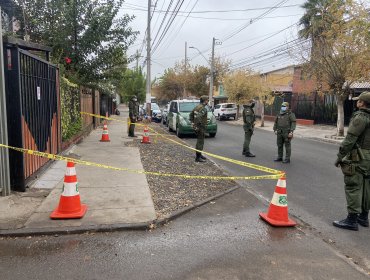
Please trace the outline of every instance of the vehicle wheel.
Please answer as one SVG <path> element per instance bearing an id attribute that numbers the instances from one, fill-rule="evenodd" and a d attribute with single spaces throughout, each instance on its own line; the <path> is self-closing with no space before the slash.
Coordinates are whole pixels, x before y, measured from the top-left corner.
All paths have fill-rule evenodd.
<path id="1" fill-rule="evenodd" d="M 209 133 L 209 135 L 212 139 L 213 138 L 216 136 L 216 133 Z"/>
<path id="2" fill-rule="evenodd" d="M 168 124 L 168 128 L 169 132 L 172 132 L 173 131 L 169 125 Z"/>
<path id="3" fill-rule="evenodd" d="M 236 115 L 235 114 L 233 118 L 234 118 L 235 121 L 236 119 Z"/>
<path id="4" fill-rule="evenodd" d="M 219 113 L 218 116 L 218 120 L 221 120 L 221 117 Z"/>
<path id="5" fill-rule="evenodd" d="M 177 126 L 176 131 L 176 133 L 177 137 L 182 138 L 183 136 L 180 132 L 179 128 Z"/>

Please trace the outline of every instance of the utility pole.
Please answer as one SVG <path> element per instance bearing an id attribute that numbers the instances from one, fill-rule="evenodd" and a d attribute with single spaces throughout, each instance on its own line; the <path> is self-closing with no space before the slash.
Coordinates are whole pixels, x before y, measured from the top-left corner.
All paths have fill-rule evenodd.
<path id="1" fill-rule="evenodd" d="M 210 82 L 209 99 L 209 101 L 212 108 L 213 106 L 213 92 L 214 74 L 214 54 L 215 42 L 216 40 L 213 36 L 212 43 L 212 52 L 211 59 Z"/>
<path id="2" fill-rule="evenodd" d="M 136 57 L 135 55 L 136 61 L 136 72 L 138 72 L 138 67 L 140 55 L 139 56 L 139 52 L 137 49 L 136 53 Z"/>
<path id="3" fill-rule="evenodd" d="M 0 144 L 8 145 L 7 120 L 6 100 L 5 91 L 4 61 L 3 49 L 2 24 L 2 12 L 0 6 Z M 9 152 L 7 148 L 0 148 L 0 189 L 2 196 L 6 196 L 10 195 L 10 186 L 9 163 Z"/>
<path id="4" fill-rule="evenodd" d="M 147 72 L 146 91 L 146 101 L 147 115 L 151 116 L 151 28 L 150 30 L 151 23 L 150 25 L 151 17 L 151 0 L 148 0 L 148 10 L 147 29 Z"/>
<path id="5" fill-rule="evenodd" d="M 186 82 L 187 66 L 187 42 L 185 42 L 185 57 L 184 72 L 185 70 L 184 75 L 184 89 L 183 96 L 185 99 L 186 95 Z"/>

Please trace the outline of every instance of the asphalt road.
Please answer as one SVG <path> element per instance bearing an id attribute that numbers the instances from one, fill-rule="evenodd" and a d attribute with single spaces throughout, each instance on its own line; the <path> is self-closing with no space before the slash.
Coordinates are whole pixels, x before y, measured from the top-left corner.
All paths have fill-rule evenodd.
<path id="1" fill-rule="evenodd" d="M 369 243 L 370 229 L 361 227 L 359 232 L 355 232 L 338 229 L 332 226 L 332 220 L 342 219 L 347 216 L 344 192 L 343 176 L 340 169 L 334 167 L 334 163 L 338 149 L 338 145 L 295 137 L 292 143 L 292 155 L 290 164 L 277 163 L 273 161 L 277 154 L 276 139 L 274 133 L 256 128 L 250 147 L 252 152 L 256 154 L 256 158 L 247 158 L 241 155 L 244 138 L 243 126 L 236 125 L 231 121 L 218 121 L 218 133 L 215 138 L 207 138 L 205 142 L 205 150 L 223 156 L 285 171 L 287 175 L 287 185 L 289 213 L 299 218 L 306 227 L 312 229 L 325 240 L 329 242 L 343 254 L 353 259 L 370 270 L 370 247 Z M 240 183 L 258 196 L 270 202 L 276 183 L 270 180 L 259 180 L 257 181 L 241 181 Z M 259 175 L 264 173 L 219 160 L 214 160 L 232 175 L 242 176 L 247 175 Z M 196 143 L 196 138 L 187 138 L 186 141 L 192 145 Z"/>
<path id="2" fill-rule="evenodd" d="M 258 218 L 258 213 L 266 208 L 261 202 L 244 188 L 240 188 L 232 193 L 192 211 L 168 224 L 152 231 L 125 231 L 121 232 L 8 239 L 0 239 L 0 280 L 15 279 L 19 280 L 28 279 L 136 279 L 140 280 L 191 279 L 223 279 L 227 280 L 248 279 L 346 279 L 369 279 L 366 275 L 355 268 L 345 257 L 341 257 L 327 244 L 309 232 L 305 233 L 297 228 L 273 228 Z"/>

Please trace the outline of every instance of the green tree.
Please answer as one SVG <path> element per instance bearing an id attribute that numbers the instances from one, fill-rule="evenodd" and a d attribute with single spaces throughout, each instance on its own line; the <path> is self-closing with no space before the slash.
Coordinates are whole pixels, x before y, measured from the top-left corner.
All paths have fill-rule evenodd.
<path id="1" fill-rule="evenodd" d="M 177 99 L 183 96 L 183 91 L 184 81 L 181 76 L 182 75 L 178 73 L 177 74 L 175 70 L 170 68 L 170 69 L 165 70 L 165 71 L 158 84 L 157 89 L 158 94 L 158 98 L 162 100 L 170 100 Z"/>
<path id="2" fill-rule="evenodd" d="M 369 16 L 364 6 L 360 3 L 350 0 L 340 0 L 320 1 L 310 0 L 305 4 L 306 8 L 306 13 L 301 19 L 301 23 L 303 27 L 299 34 L 302 38 L 311 38 L 312 46 L 310 54 L 307 60 L 308 69 L 315 78 L 317 82 L 317 88 L 319 92 L 327 85 L 329 89 L 327 93 L 336 95 L 338 112 L 337 127 L 337 136 L 344 136 L 344 111 L 343 106 L 344 100 L 349 96 L 349 87 L 354 81 L 370 80 L 370 23 Z"/>
<path id="3" fill-rule="evenodd" d="M 139 70 L 132 70 L 128 69 L 125 71 L 123 76 L 119 84 L 117 89 L 123 100 L 123 101 L 128 102 L 131 98 L 132 96 L 136 95 L 140 103 L 144 103 L 145 99 L 146 87 L 146 79 L 142 72 L 141 68 L 137 69 Z"/>
<path id="4" fill-rule="evenodd" d="M 71 58 L 71 63 L 66 66 L 67 73 L 70 78 L 76 82 L 91 83 L 95 83 L 110 77 L 106 76 L 111 70 L 118 66 L 127 65 L 127 59 L 126 52 L 128 47 L 134 40 L 137 33 L 133 31 L 129 24 L 133 18 L 127 15 L 118 17 L 118 13 L 123 4 L 123 0 L 108 0 L 104 1 L 94 0 L 14 0 L 24 12 L 24 20 L 23 36 L 27 33 L 32 41 L 53 47 L 52 60 L 55 63 L 65 64 L 64 58 L 67 57 Z"/>
<path id="5" fill-rule="evenodd" d="M 262 104 L 261 122 L 261 126 L 264 126 L 264 106 L 266 102 L 271 102 L 271 91 L 263 81 L 258 73 L 256 73 L 250 70 L 238 70 L 228 74 L 224 79 L 223 84 L 229 98 L 229 100 L 236 103 L 238 107 L 238 113 L 240 105 L 244 104 L 252 99 L 258 99 Z"/>

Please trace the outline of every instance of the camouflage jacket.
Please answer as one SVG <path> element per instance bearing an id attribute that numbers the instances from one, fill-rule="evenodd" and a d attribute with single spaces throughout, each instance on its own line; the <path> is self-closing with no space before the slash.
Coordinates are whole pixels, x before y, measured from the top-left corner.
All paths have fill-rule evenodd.
<path id="1" fill-rule="evenodd" d="M 193 116 L 193 121 L 194 125 L 198 128 L 205 128 L 207 124 L 207 109 L 204 104 L 200 104 L 196 106 L 191 113 Z"/>
<path id="2" fill-rule="evenodd" d="M 137 117 L 138 117 L 139 111 L 139 106 L 138 102 L 136 102 L 132 100 L 130 100 L 129 103 L 129 116 L 130 118 Z"/>
<path id="3" fill-rule="evenodd" d="M 345 138 L 342 142 L 339 149 L 339 153 L 337 155 L 340 160 L 341 160 L 348 154 L 353 150 L 357 149 L 359 147 L 364 150 L 364 155 L 365 153 L 367 159 L 367 154 L 369 154 L 368 150 L 370 150 L 370 108 L 365 108 L 359 110 L 352 115 L 348 129 L 347 134 Z"/>
<path id="4" fill-rule="evenodd" d="M 243 117 L 244 129 L 249 129 L 254 128 L 254 126 L 256 119 L 254 111 L 252 107 L 244 105 L 243 113 Z"/>
<path id="5" fill-rule="evenodd" d="M 285 132 L 293 132 L 296 128 L 296 118 L 294 113 L 289 110 L 283 113 L 280 113 L 276 116 L 273 129 L 274 131 L 281 130 Z"/>

